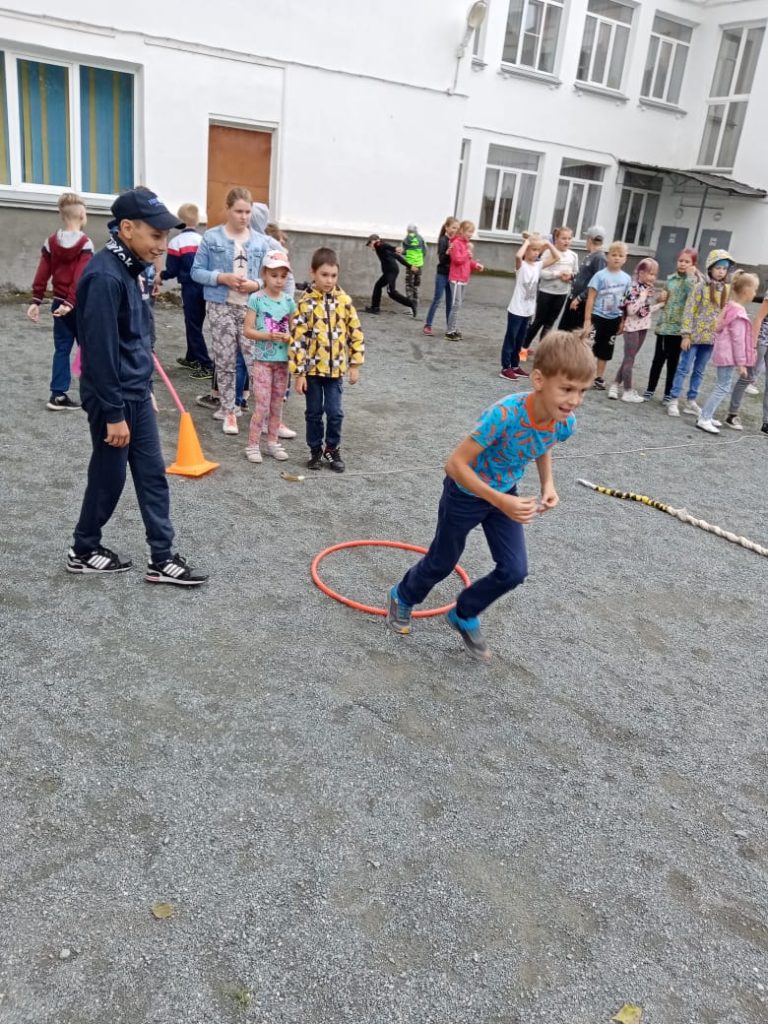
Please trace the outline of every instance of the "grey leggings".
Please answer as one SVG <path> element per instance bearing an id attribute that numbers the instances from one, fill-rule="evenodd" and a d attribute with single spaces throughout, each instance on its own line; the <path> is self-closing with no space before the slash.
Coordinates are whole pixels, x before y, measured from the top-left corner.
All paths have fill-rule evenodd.
<path id="1" fill-rule="evenodd" d="M 635 359 L 643 344 L 648 330 L 632 331 L 624 331 L 624 356 L 615 379 L 615 383 L 623 386 L 626 391 L 632 389 L 632 376 Z"/>
<path id="2" fill-rule="evenodd" d="M 749 368 L 747 377 L 738 377 L 732 391 L 728 415 L 734 415 L 738 412 L 744 397 L 745 391 L 749 383 L 754 383 L 758 378 L 763 367 L 766 371 L 766 385 L 763 397 L 763 410 L 762 417 L 763 423 L 768 423 L 768 343 L 760 343 L 755 364 Z"/>
<path id="3" fill-rule="evenodd" d="M 457 331 L 458 327 L 458 316 L 462 306 L 466 287 L 466 283 L 460 282 L 450 282 L 449 287 L 451 291 L 452 304 L 451 311 L 448 323 L 448 333 L 453 333 Z"/>

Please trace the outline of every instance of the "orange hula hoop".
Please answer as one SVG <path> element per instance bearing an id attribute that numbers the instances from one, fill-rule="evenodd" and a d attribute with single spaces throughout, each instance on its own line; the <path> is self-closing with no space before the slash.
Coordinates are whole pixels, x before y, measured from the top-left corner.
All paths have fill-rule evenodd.
<path id="1" fill-rule="evenodd" d="M 330 546 L 316 555 L 311 564 L 311 577 L 314 584 L 327 596 L 357 611 L 379 616 L 386 616 L 387 612 L 385 608 L 369 606 L 340 594 L 323 582 L 319 575 L 318 568 L 321 562 L 329 555 L 338 551 L 360 547 L 384 547 L 404 550 L 426 555 L 428 548 L 397 541 L 377 540 L 353 540 Z M 413 612 L 413 618 L 428 618 L 443 615 L 455 607 L 455 602 L 448 605 L 434 609 L 421 610 Z M 458 564 L 454 570 L 466 587 L 471 583 L 468 573 Z"/>

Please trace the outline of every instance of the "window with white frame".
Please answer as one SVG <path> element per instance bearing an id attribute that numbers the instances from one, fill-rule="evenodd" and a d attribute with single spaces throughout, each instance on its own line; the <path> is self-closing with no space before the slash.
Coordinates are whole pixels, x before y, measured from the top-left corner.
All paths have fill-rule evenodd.
<path id="1" fill-rule="evenodd" d="M 458 217 L 461 209 L 463 209 L 466 180 L 467 168 L 469 160 L 471 141 L 467 139 L 462 139 L 456 192 L 454 208 L 454 215 Z"/>
<path id="2" fill-rule="evenodd" d="M 520 66 L 547 73 L 553 73 L 565 0 L 510 0 L 502 59 L 504 63 Z"/>
<path id="3" fill-rule="evenodd" d="M 651 245 L 660 198 L 663 181 L 661 176 L 626 170 L 624 174 L 615 234 L 616 238 L 632 245 L 647 247 Z"/>
<path id="4" fill-rule="evenodd" d="M 553 231 L 558 227 L 567 225 L 571 228 L 576 238 L 583 239 L 588 228 L 596 222 L 600 200 L 605 167 L 567 158 L 562 160 L 552 224 Z"/>
<path id="5" fill-rule="evenodd" d="M 634 7 L 618 0 L 588 0 L 588 8 L 577 73 L 577 80 L 616 90 L 620 89 L 626 60 L 634 11 Z"/>
<path id="6" fill-rule="evenodd" d="M 698 162 L 700 166 L 729 170 L 733 167 L 740 139 L 755 73 L 765 33 L 765 26 L 724 28 L 708 101 L 707 114 Z"/>
<path id="7" fill-rule="evenodd" d="M 641 88 L 641 96 L 672 104 L 678 103 L 693 30 L 690 26 L 681 23 L 663 14 L 657 13 L 654 18 L 648 53 Z"/>
<path id="8" fill-rule="evenodd" d="M 50 188 L 72 188 L 88 194 L 112 195 L 134 184 L 134 76 L 127 72 L 68 61 L 39 60 L 34 56 L 5 52 L 0 58 L 0 184 L 28 191 Z"/>
<path id="9" fill-rule="evenodd" d="M 498 145 L 490 145 L 489 149 L 479 227 L 481 230 L 519 234 L 528 229 L 532 212 L 536 181 L 540 159 L 539 154 Z"/>

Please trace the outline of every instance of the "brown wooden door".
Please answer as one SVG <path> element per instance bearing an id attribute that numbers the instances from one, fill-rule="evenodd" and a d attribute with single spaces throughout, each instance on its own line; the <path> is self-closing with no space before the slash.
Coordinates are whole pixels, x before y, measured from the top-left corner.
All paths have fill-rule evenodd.
<path id="1" fill-rule="evenodd" d="M 228 192 L 233 186 L 243 186 L 249 189 L 255 202 L 269 203 L 269 193 L 272 137 L 270 132 L 228 127 L 211 124 L 209 128 L 207 206 L 207 223 L 209 227 L 223 222 L 225 218 L 225 199 Z"/>

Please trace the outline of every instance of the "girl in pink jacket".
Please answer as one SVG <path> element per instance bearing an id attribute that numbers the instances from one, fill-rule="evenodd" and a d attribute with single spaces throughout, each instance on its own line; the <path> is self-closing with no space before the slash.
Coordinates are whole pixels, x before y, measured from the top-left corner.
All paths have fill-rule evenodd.
<path id="1" fill-rule="evenodd" d="M 462 336 L 458 328 L 458 315 L 463 303 L 465 288 L 473 271 L 483 271 L 484 266 L 473 259 L 473 247 L 470 240 L 475 231 L 475 224 L 466 220 L 460 223 L 458 232 L 450 243 L 448 250 L 450 260 L 449 287 L 451 291 L 452 305 L 446 337 L 451 340 L 461 340 Z"/>
<path id="2" fill-rule="evenodd" d="M 704 405 L 696 425 L 700 430 L 715 434 L 719 433 L 719 423 L 714 422 L 714 415 L 721 402 L 729 395 L 733 381 L 734 369 L 738 370 L 740 376 L 747 376 L 747 367 L 753 366 L 756 356 L 752 327 L 745 306 L 753 301 L 759 287 L 759 280 L 756 275 L 743 271 L 736 271 L 732 281 L 730 299 L 726 304 L 720 317 L 714 336 L 712 363 L 716 369 L 717 383 Z"/>

